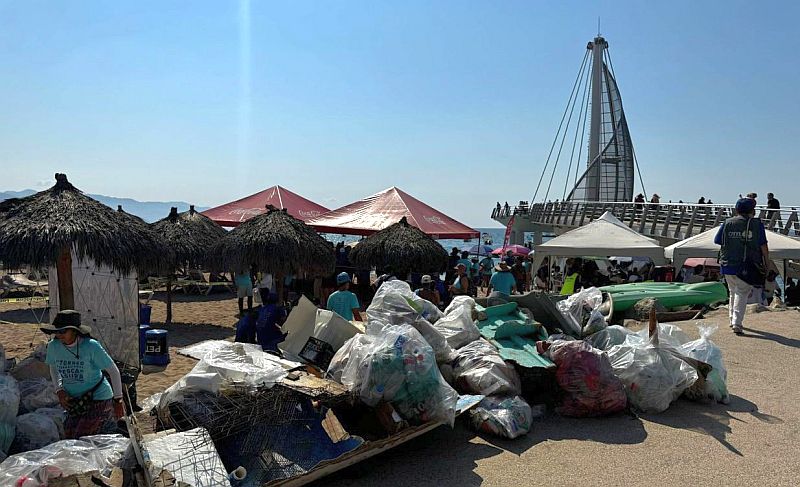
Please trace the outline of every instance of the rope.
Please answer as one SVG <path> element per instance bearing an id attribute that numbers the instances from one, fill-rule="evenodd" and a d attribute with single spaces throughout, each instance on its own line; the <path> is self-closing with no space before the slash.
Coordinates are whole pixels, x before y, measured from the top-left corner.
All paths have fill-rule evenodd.
<path id="1" fill-rule="evenodd" d="M 581 155 L 584 142 L 585 135 L 587 131 L 585 127 L 588 122 L 589 102 L 589 97 L 591 96 L 591 92 L 587 89 L 586 98 L 586 102 L 584 114 L 584 129 L 581 134 L 581 138 L 579 146 L 578 160 L 580 160 Z M 579 166 L 576 164 L 576 168 L 574 180 L 574 187 L 577 186 L 578 182 Z"/>
<path id="2" fill-rule="evenodd" d="M 577 86 L 577 90 L 575 93 L 575 97 L 570 110 L 566 125 L 563 132 L 562 138 L 553 168 L 545 195 L 542 201 L 546 201 L 549 194 L 560 158 L 566 137 L 570 127 L 571 121 L 577 101 L 578 92 L 580 92 L 582 81 L 583 83 L 583 77 L 581 73 L 579 76 L 579 83 Z"/>
<path id="3" fill-rule="evenodd" d="M 585 54 L 578 72 L 578 74 L 573 85 L 571 93 L 560 122 L 558 128 L 557 132 L 552 144 L 544 167 L 536 188 L 534 195 L 531 199 L 531 203 L 535 201 L 542 182 L 545 175 L 556 143 L 557 143 L 559 135 L 565 119 L 572 103 L 572 101 L 578 82 L 582 77 L 583 70 L 589 55 L 588 49 Z"/>
<path id="4" fill-rule="evenodd" d="M 578 133 L 581 132 L 581 147 L 583 142 L 583 134 L 585 133 L 586 117 L 586 110 L 584 110 L 584 103 L 588 100 L 587 95 L 589 83 L 589 79 L 591 72 L 591 64 L 586 72 L 586 80 L 583 87 L 584 91 L 581 97 L 581 105 L 579 111 L 579 118 L 576 127 L 575 136 L 573 140 L 573 144 L 570 157 L 570 162 L 564 184 L 564 190 L 562 195 L 562 199 L 566 200 L 566 193 L 570 178 L 573 161 L 574 160 L 576 165 L 576 185 L 577 183 L 577 175 L 582 147 L 579 150 L 577 159 L 574 159 L 575 148 L 577 141 Z"/>

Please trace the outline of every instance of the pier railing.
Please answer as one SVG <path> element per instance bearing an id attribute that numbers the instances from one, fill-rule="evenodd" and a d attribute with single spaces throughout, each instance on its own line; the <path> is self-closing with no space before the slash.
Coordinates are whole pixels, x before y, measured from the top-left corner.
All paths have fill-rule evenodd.
<path id="1" fill-rule="evenodd" d="M 530 205 L 522 204 L 515 207 L 505 207 L 495 208 L 492 213 L 492 218 L 504 224 L 515 214 L 543 228 L 564 229 L 581 226 L 601 216 L 605 211 L 609 211 L 631 228 L 644 235 L 674 240 L 680 240 L 693 236 L 720 225 L 727 218 L 733 216 L 733 207 L 729 205 L 721 205 L 670 203 L 588 202 L 558 202 L 538 203 Z M 800 221 L 796 207 L 782 208 L 778 210 L 757 206 L 755 215 L 762 219 L 766 228 L 785 235 L 796 236 L 800 235 Z"/>

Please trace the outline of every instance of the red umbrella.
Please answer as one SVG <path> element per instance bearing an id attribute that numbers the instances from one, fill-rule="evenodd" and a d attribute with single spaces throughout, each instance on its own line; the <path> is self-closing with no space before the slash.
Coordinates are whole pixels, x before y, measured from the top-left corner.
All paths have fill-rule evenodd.
<path id="1" fill-rule="evenodd" d="M 719 268 L 720 265 L 717 259 L 709 258 L 690 258 L 686 259 L 683 265 L 685 267 L 694 267 L 698 265 L 702 265 L 705 267 L 715 267 Z"/>
<path id="2" fill-rule="evenodd" d="M 505 247 L 500 247 L 491 252 L 494 255 L 506 255 L 507 251 L 511 251 L 513 256 L 525 256 L 529 254 L 531 250 L 529 248 L 519 245 L 509 245 Z"/>

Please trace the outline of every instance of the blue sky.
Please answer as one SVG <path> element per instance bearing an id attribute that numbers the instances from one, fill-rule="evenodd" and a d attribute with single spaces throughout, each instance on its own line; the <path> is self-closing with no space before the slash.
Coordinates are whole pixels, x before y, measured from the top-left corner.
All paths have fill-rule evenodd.
<path id="1" fill-rule="evenodd" d="M 796 141 L 800 139 L 797 36 L 800 2 L 622 2 L 473 2 L 463 1 L 379 2 L 89 2 L 1 1 L 0 9 L 0 190 L 49 187 L 54 171 L 66 172 L 83 191 L 146 200 L 183 200 L 209 207 L 279 184 L 332 208 L 395 185 L 473 227 L 492 225 L 487 215 L 496 201 L 529 199 L 536 185 L 588 41 L 596 34 L 598 14 L 610 48 L 634 144 L 648 192 L 658 192 L 663 200 L 695 200 L 702 195 L 724 203 L 747 191 L 773 192 L 785 203 L 799 203 Z"/>

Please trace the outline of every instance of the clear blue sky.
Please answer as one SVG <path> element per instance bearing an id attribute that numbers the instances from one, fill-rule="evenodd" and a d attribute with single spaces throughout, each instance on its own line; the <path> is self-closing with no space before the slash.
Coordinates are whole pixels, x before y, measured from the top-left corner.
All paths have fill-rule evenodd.
<path id="1" fill-rule="evenodd" d="M 51 186 L 54 171 L 66 172 L 83 191 L 146 200 L 183 200 L 210 207 L 278 183 L 333 209 L 394 184 L 473 227 L 492 225 L 487 215 L 496 201 L 530 199 L 588 41 L 596 34 L 598 14 L 610 47 L 636 151 L 649 193 L 656 190 L 663 200 L 694 200 L 702 194 L 718 202 L 732 201 L 740 193 L 773 191 L 785 203 L 799 203 L 797 142 L 800 138 L 799 2 L 718 1 L 471 2 L 461 1 L 343 2 L 99 2 L 0 1 L 0 191 Z"/>

